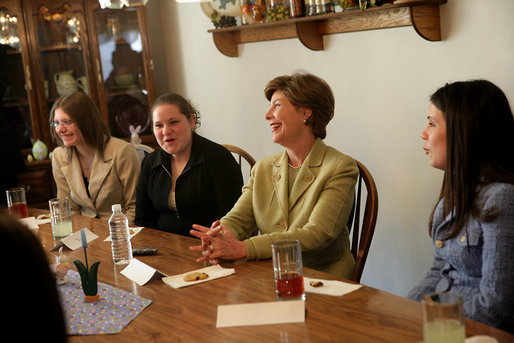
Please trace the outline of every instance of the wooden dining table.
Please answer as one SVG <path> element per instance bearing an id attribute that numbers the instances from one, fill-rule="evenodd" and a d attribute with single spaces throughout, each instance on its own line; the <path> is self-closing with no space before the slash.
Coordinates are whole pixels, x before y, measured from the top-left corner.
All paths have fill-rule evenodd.
<path id="1" fill-rule="evenodd" d="M 110 242 L 103 241 L 109 234 L 108 225 L 106 221 L 73 214 L 73 225 L 74 233 L 85 227 L 100 237 L 89 243 L 87 251 L 89 261 L 101 261 L 97 276 L 99 281 L 151 300 L 151 304 L 144 310 L 118 334 L 104 335 L 79 335 L 69 336 L 69 342 L 197 342 L 201 341 L 216 342 L 422 342 L 422 320 L 420 303 L 365 285 L 355 291 L 343 296 L 334 296 L 306 293 L 306 306 L 305 322 L 297 323 L 216 328 L 218 305 L 255 303 L 276 301 L 272 265 L 271 260 L 249 261 L 229 261 L 220 263 L 223 268 L 235 268 L 235 274 L 187 287 L 175 289 L 167 285 L 159 278 L 154 278 L 141 287 L 120 273 L 124 266 L 113 265 Z M 199 254 L 188 248 L 199 243 L 197 239 L 146 228 L 132 238 L 132 248 L 155 247 L 159 249 L 156 255 L 136 257 L 142 262 L 169 276 L 188 272 L 204 267 L 203 263 L 194 262 Z M 514 342 L 514 335 L 478 322 L 466 319 L 466 336 L 485 335 L 492 336 L 500 342 Z M 51 251 L 58 242 L 53 240 L 50 224 L 41 224 L 36 232 L 48 256 L 50 263 L 56 263 L 59 252 Z M 335 276 L 304 267 L 304 276 L 327 280 L 340 280 Z M 65 247 L 61 252 L 70 260 L 83 259 L 84 255 L 82 248 L 72 251 Z M 31 215 L 42 214 L 43 210 L 29 209 Z"/>

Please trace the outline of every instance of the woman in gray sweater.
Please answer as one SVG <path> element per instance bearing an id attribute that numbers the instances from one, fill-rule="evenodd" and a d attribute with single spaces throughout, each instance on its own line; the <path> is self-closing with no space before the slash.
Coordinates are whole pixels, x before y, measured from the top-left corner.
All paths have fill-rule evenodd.
<path id="1" fill-rule="evenodd" d="M 451 291 L 462 296 L 464 316 L 514 333 L 514 119 L 507 98 L 497 86 L 485 80 L 449 83 L 431 95 L 428 111 L 428 126 L 422 131 L 423 147 L 433 167 L 444 170 L 444 177 L 439 200 L 431 215 L 429 229 L 435 248 L 435 260 L 430 270 L 420 284 L 410 291 L 409 298 L 419 301 L 426 293 Z"/>

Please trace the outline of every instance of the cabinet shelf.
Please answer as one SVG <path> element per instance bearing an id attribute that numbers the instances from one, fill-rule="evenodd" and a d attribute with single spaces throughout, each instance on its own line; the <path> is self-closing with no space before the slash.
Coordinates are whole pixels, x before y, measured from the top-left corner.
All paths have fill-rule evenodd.
<path id="1" fill-rule="evenodd" d="M 21 51 L 19 50 L 7 50 L 6 54 L 9 55 L 21 55 Z"/>
<path id="2" fill-rule="evenodd" d="M 40 49 L 41 52 L 57 52 L 62 51 L 77 50 L 81 50 L 81 49 L 80 45 L 76 44 L 70 45 L 61 44 L 59 45 L 58 45 L 42 47 Z"/>
<path id="3" fill-rule="evenodd" d="M 129 87 L 127 88 L 120 88 L 116 89 L 116 88 L 108 90 L 108 96 L 115 96 L 128 94 L 131 95 L 139 94 L 143 93 L 144 89 L 139 87 Z"/>
<path id="4" fill-rule="evenodd" d="M 274 22 L 258 24 L 253 24 L 209 30 L 213 35 L 214 42 L 219 51 L 230 57 L 238 57 L 238 44 L 279 39 L 298 38 L 307 48 L 317 51 L 324 50 L 323 35 L 377 29 L 412 26 L 421 37 L 430 41 L 441 41 L 439 5 L 448 1 L 446 0 L 400 0 L 391 5 L 385 5 L 364 10 L 359 9 L 321 15 L 297 18 Z"/>

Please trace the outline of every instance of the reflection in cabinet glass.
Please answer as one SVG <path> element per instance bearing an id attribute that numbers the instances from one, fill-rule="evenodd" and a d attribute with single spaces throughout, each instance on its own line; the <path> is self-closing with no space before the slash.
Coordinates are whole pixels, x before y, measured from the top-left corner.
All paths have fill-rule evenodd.
<path id="1" fill-rule="evenodd" d="M 0 117 L 0 122 L 5 130 L 10 130 L 21 148 L 30 148 L 33 142 L 32 121 L 30 114 L 29 103 L 27 91 L 29 86 L 21 75 L 25 73 L 20 41 L 19 16 L 15 7 L 0 7 Z"/>
<path id="2" fill-rule="evenodd" d="M 69 5 L 65 3 L 62 7 L 52 11 L 47 6 L 40 6 L 37 19 L 37 29 L 40 48 L 40 55 L 45 91 L 45 98 L 47 99 L 49 108 L 58 97 L 79 89 L 79 84 L 76 78 L 85 77 L 86 71 L 84 53 L 87 47 L 82 46 L 83 42 L 80 35 L 81 31 L 81 20 L 74 15 Z"/>
<path id="3" fill-rule="evenodd" d="M 150 122 L 147 85 L 144 75 L 143 52 L 142 39 L 137 14 L 137 8 L 126 8 L 121 10 L 103 10 L 95 11 L 95 20 L 101 61 L 102 75 L 105 83 L 110 126 L 113 135 L 119 137 L 130 137 L 129 125 L 141 126 L 140 134 L 149 134 Z"/>

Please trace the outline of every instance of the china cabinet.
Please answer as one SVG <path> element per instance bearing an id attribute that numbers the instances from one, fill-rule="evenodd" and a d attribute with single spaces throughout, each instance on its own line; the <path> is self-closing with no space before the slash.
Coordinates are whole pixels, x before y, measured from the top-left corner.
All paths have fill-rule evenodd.
<path id="1" fill-rule="evenodd" d="M 73 90 L 82 90 L 90 96 L 100 109 L 104 120 L 109 125 L 113 136 L 130 139 L 130 126 L 139 127 L 139 133 L 144 143 L 153 145 L 154 140 L 150 128 L 149 106 L 156 97 L 154 69 L 146 20 L 145 6 L 101 9 L 98 0 L 2 0 L 0 7 L 0 37 L 2 67 L 0 89 L 1 115 L 7 117 L 24 155 L 30 155 L 32 144 L 38 139 L 44 142 L 51 151 L 55 146 L 50 137 L 49 115 L 53 104 L 58 97 Z M 41 193 L 42 188 L 35 185 L 42 179 L 52 181 L 50 160 L 27 163 L 27 171 L 18 177 L 20 183 L 29 188 L 27 195 L 29 204 L 46 200 L 55 193 L 54 187 L 48 187 Z M 39 190 L 33 195 L 30 188 Z"/>

